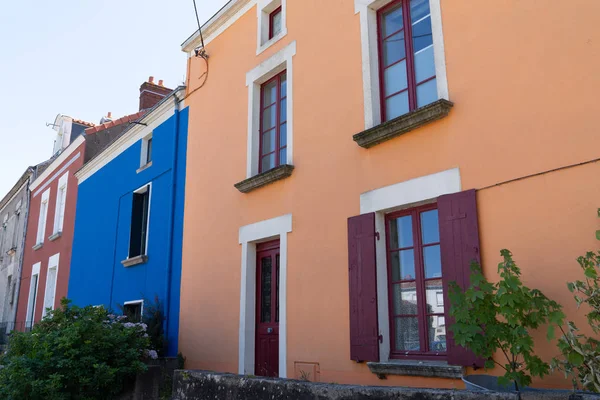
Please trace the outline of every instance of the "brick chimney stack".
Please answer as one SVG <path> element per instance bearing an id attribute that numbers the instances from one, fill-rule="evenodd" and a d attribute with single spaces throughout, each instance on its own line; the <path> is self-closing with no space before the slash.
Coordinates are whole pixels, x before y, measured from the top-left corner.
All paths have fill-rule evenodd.
<path id="1" fill-rule="evenodd" d="M 139 110 L 149 109 L 153 107 L 161 100 L 173 90 L 163 86 L 163 80 L 159 80 L 158 85 L 154 83 L 154 77 L 150 76 L 147 82 L 144 82 L 140 87 L 140 97 Z"/>

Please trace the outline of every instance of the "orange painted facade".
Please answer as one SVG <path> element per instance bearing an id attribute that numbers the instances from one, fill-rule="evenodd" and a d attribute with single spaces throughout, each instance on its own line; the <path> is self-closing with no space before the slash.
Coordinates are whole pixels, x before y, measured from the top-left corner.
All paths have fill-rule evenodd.
<path id="1" fill-rule="evenodd" d="M 291 214 L 292 227 L 287 239 L 286 316 L 286 354 L 285 377 L 296 377 L 295 362 L 318 363 L 322 382 L 429 387 L 464 387 L 460 380 L 402 376 L 380 380 L 364 365 L 350 360 L 347 218 L 361 214 L 361 194 L 449 170 L 459 171 L 460 190 L 476 189 L 483 270 L 494 281 L 500 248 L 510 248 L 523 272 L 524 282 L 563 304 L 568 316 L 583 327 L 584 318 L 567 290 L 565 282 L 582 277 L 575 257 L 598 246 L 593 234 L 600 224 L 596 217 L 600 188 L 596 182 L 600 172 L 596 98 L 600 87 L 600 32 L 596 28 L 600 2 L 589 0 L 539 2 L 511 0 L 501 2 L 440 0 L 448 95 L 454 106 L 447 117 L 365 150 L 352 137 L 365 129 L 364 56 L 361 45 L 361 16 L 354 3 L 371 3 L 367 0 L 286 0 L 286 34 L 257 56 L 257 16 L 264 1 L 233 0 L 230 4 L 247 7 L 228 17 L 224 11 L 204 26 L 209 72 L 203 58 L 189 57 L 186 105 L 190 107 L 179 348 L 187 359 L 186 367 L 240 373 L 240 322 L 244 245 L 240 243 L 240 227 Z M 247 74 L 295 43 L 292 76 L 288 78 L 293 86 L 293 174 L 288 177 L 245 194 L 233 186 L 247 177 L 249 106 Z M 535 342 L 539 355 L 548 360 L 558 352 L 540 331 Z M 551 387 L 568 387 L 569 383 L 556 374 L 539 384 Z M 192 53 L 198 41 L 190 41 L 184 50 Z"/>

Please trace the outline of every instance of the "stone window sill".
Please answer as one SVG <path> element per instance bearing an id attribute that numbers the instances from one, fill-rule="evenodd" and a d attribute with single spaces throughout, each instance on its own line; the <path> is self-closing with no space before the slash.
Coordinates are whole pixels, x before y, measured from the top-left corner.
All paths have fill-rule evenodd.
<path id="1" fill-rule="evenodd" d="M 247 193 L 254 190 L 277 181 L 288 177 L 293 173 L 294 166 L 285 164 L 274 168 L 268 171 L 264 172 L 235 184 L 234 186 L 242 193 Z"/>
<path id="2" fill-rule="evenodd" d="M 147 169 L 152 166 L 152 161 L 149 162 L 145 164 L 145 165 L 141 167 L 137 170 L 136 169 L 136 173 L 139 173 Z"/>
<path id="3" fill-rule="evenodd" d="M 49 241 L 53 241 L 61 237 L 62 236 L 62 232 L 58 231 L 60 232 L 55 233 L 48 238 Z"/>
<path id="4" fill-rule="evenodd" d="M 385 362 L 368 362 L 367 364 L 371 372 L 377 375 L 381 379 L 386 379 L 387 375 L 417 376 L 443 378 L 460 379 L 463 375 L 463 367 L 449 365 L 445 362 L 437 361 L 396 360 Z"/>
<path id="5" fill-rule="evenodd" d="M 122 261 L 121 262 L 124 267 L 129 267 L 137 265 L 146 263 L 148 260 L 148 256 L 146 255 L 142 255 L 140 256 L 133 257 Z"/>
<path id="6" fill-rule="evenodd" d="M 43 242 L 41 243 L 39 243 L 32 247 L 32 248 L 34 251 L 39 249 L 43 247 Z"/>
<path id="7" fill-rule="evenodd" d="M 422 126 L 447 116 L 450 110 L 453 106 L 453 103 L 444 99 L 440 99 L 435 102 L 420 108 L 374 127 L 354 135 L 353 138 L 360 147 L 369 148 L 386 141 L 418 128 Z"/>
<path id="8" fill-rule="evenodd" d="M 256 56 L 257 55 L 258 56 L 259 55 L 279 41 L 284 37 L 287 35 L 287 29 L 284 29 L 279 33 L 275 36 L 264 43 L 257 48 Z"/>

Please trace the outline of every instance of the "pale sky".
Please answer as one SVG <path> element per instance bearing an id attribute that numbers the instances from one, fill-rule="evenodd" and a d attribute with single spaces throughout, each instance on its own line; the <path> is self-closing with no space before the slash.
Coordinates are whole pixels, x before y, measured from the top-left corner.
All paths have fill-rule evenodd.
<path id="1" fill-rule="evenodd" d="M 0 140 L 0 200 L 4 197 L 29 165 L 35 165 L 51 156 L 55 131 L 45 123 L 53 123 L 58 113 L 98 124 L 102 116 L 111 111 L 114 119 L 138 111 L 139 87 L 150 76 L 164 80 L 165 86 L 174 88 L 185 81 L 186 57 L 180 49 L 180 44 L 197 29 L 192 0 L 32 0 L 28 1 L 3 1 L 0 10 L 0 104 L 1 113 Z M 203 24 L 228 1 L 225 0 L 196 0 L 200 19 Z"/>

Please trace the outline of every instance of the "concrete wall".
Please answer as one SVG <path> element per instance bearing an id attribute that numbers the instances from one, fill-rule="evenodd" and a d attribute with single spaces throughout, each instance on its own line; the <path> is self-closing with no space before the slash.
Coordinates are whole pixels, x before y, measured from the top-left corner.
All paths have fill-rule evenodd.
<path id="1" fill-rule="evenodd" d="M 187 108 L 170 117 L 152 132 L 153 144 L 153 158 L 151 166 L 139 172 L 142 140 L 135 142 L 79 185 L 79 194 L 69 289 L 69 297 L 78 305 L 104 305 L 118 312 L 121 305 L 125 302 L 145 299 L 152 302 L 156 296 L 167 307 L 168 325 L 167 337 L 170 355 L 177 354 L 179 311 L 179 298 L 183 209 L 185 178 L 187 127 Z M 151 190 L 147 254 L 149 259 L 146 263 L 125 268 L 121 262 L 128 258 L 133 192 L 146 184 L 151 184 Z M 170 242 L 170 220 L 175 225 Z M 171 255 L 169 247 L 172 243 L 173 249 Z M 175 189 L 174 205 L 172 198 Z"/>

